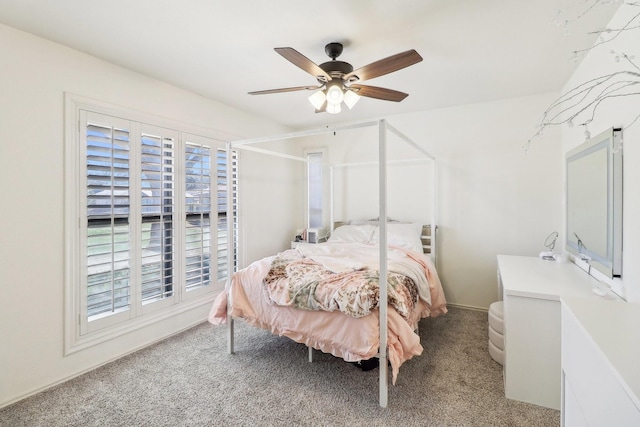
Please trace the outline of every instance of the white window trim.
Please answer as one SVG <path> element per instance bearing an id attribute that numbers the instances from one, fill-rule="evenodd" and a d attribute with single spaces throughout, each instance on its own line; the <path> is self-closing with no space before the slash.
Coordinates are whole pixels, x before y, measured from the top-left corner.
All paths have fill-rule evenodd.
<path id="1" fill-rule="evenodd" d="M 303 150 L 303 156 L 308 159 L 308 155 L 318 153 L 322 155 L 322 175 L 323 173 L 322 181 L 323 188 L 322 205 L 322 223 L 321 228 L 326 229 L 328 225 L 329 217 L 328 213 L 329 211 L 329 205 L 330 201 L 328 196 L 330 183 L 329 180 L 328 155 L 328 151 L 327 147 L 320 147 L 316 148 L 307 148 Z M 304 196 L 305 204 L 304 210 L 305 216 L 305 227 L 310 229 L 310 209 L 308 173 L 308 163 L 305 167 L 305 180 L 306 184 L 304 189 L 305 193 L 305 198 Z"/>
<path id="2" fill-rule="evenodd" d="M 163 320 L 205 305 L 210 305 L 224 284 L 213 282 L 209 289 L 201 290 L 181 296 L 176 303 L 150 311 L 126 321 L 107 326 L 95 331 L 81 334 L 82 318 L 83 314 L 81 289 L 78 283 L 84 283 L 81 259 L 83 250 L 80 228 L 81 221 L 87 221 L 81 215 L 81 200 L 78 196 L 79 183 L 83 181 L 81 174 L 83 170 L 80 155 L 80 111 L 85 110 L 117 117 L 125 117 L 129 120 L 141 123 L 151 123 L 155 126 L 177 129 L 182 134 L 192 136 L 201 135 L 205 138 L 219 142 L 223 148 L 226 141 L 215 136 L 211 136 L 211 131 L 134 110 L 112 105 L 70 93 L 65 93 L 65 115 L 64 222 L 64 249 L 65 253 L 64 268 L 65 275 L 64 290 L 64 311 L 65 315 L 64 338 L 64 356 L 75 353 Z M 181 254 L 182 242 L 178 242 L 176 253 Z M 175 215 L 183 215 L 183 208 L 179 208 Z M 176 166 L 182 170 L 183 166 L 178 159 Z M 176 261 L 183 263 L 182 256 L 178 255 Z"/>

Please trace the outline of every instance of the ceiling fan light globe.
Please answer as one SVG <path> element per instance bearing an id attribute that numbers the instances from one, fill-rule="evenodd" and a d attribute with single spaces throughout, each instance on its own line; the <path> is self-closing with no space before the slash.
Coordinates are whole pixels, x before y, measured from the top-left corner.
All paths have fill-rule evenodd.
<path id="1" fill-rule="evenodd" d="M 351 109 L 352 109 L 359 100 L 360 96 L 355 93 L 355 92 L 351 90 L 347 90 L 344 94 L 344 102 L 350 110 Z"/>
<path id="2" fill-rule="evenodd" d="M 328 113 L 333 114 L 337 114 L 341 112 L 341 104 L 339 103 L 337 104 L 327 103 L 326 110 Z"/>
<path id="3" fill-rule="evenodd" d="M 328 104 L 335 104 L 339 105 L 343 100 L 344 98 L 344 94 L 342 90 L 339 86 L 335 85 L 333 85 L 328 88 L 326 96 Z"/>
<path id="4" fill-rule="evenodd" d="M 324 92 L 322 90 L 318 90 L 310 96 L 308 98 L 310 102 L 315 108 L 316 110 L 320 110 L 326 100 L 326 96 Z"/>

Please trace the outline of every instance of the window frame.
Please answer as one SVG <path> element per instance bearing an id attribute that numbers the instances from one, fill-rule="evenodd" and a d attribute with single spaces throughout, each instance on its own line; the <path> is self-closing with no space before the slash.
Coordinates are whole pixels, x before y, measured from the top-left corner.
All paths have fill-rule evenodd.
<path id="1" fill-rule="evenodd" d="M 306 184 L 305 189 L 305 199 L 306 203 L 305 210 L 305 214 L 306 218 L 305 223 L 307 228 L 320 229 L 327 228 L 329 204 L 327 193 L 330 185 L 327 170 L 327 161 L 328 151 L 326 147 L 319 148 L 310 148 L 303 150 L 303 154 L 307 160 L 305 175 Z M 312 207 L 311 194 L 311 184 L 310 180 L 311 162 L 310 157 L 313 155 L 319 155 L 321 159 L 320 164 L 321 178 L 320 176 L 321 186 L 320 192 L 321 202 L 320 210 L 321 214 L 321 225 L 311 225 L 311 211 Z"/>
<path id="2" fill-rule="evenodd" d="M 196 139 L 201 143 L 209 146 L 214 157 L 217 149 L 226 149 L 226 142 L 199 128 L 149 114 L 97 101 L 73 94 L 65 93 L 65 182 L 64 187 L 65 231 L 65 329 L 64 354 L 68 355 L 201 306 L 211 304 L 218 292 L 223 288 L 225 280 L 217 280 L 217 235 L 213 229 L 210 235 L 210 259 L 215 266 L 209 265 L 210 285 L 187 292 L 185 277 L 185 220 L 185 147 L 188 139 Z M 131 291 L 129 310 L 89 322 L 87 318 L 87 284 L 86 275 L 87 249 L 86 240 L 87 218 L 86 195 L 87 188 L 85 147 L 83 123 L 85 111 L 132 123 L 130 130 L 130 140 L 137 138 L 143 130 L 165 130 L 175 137 L 173 164 L 173 199 L 173 295 L 148 304 L 142 304 L 141 295 Z M 140 250 L 142 217 L 141 202 L 130 204 L 136 207 L 129 212 L 130 224 L 129 236 L 133 236 L 130 245 L 130 269 L 131 281 L 139 282 L 141 254 Z M 131 149 L 130 167 L 141 171 L 139 145 L 136 149 Z M 129 183 L 130 191 L 141 188 L 140 171 Z M 215 165 L 211 170 L 215 184 Z"/>

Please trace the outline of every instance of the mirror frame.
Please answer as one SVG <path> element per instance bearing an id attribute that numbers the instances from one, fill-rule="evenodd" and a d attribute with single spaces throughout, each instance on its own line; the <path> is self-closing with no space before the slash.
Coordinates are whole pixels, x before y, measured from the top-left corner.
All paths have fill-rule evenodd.
<path id="1" fill-rule="evenodd" d="M 580 145 L 566 154 L 565 174 L 566 172 L 565 213 L 565 248 L 579 259 L 587 260 L 588 264 L 610 278 L 622 276 L 622 182 L 623 178 L 622 171 L 623 159 L 621 146 L 622 136 L 621 129 L 611 128 L 606 131 Z M 596 153 L 600 154 L 602 149 L 606 151 L 606 164 L 602 170 L 607 175 L 601 178 L 606 179 L 606 200 L 599 202 L 606 204 L 606 218 L 604 223 L 590 225 L 601 230 L 605 226 L 606 238 L 606 251 L 601 252 L 589 247 L 588 242 L 583 244 L 575 234 L 570 231 L 575 228 L 570 226 L 571 219 L 578 215 L 584 220 L 589 213 L 588 209 L 581 209 L 575 206 L 570 206 L 570 189 L 589 179 L 574 176 L 570 178 L 569 173 L 571 164 L 588 156 Z M 580 211 L 585 212 L 583 216 Z"/>

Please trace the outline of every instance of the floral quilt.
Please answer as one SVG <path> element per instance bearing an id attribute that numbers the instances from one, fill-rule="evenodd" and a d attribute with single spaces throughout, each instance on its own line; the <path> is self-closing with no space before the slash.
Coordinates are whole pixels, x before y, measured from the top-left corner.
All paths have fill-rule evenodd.
<path id="1" fill-rule="evenodd" d="M 310 258 L 302 256 L 296 251 L 285 251 L 274 258 L 263 283 L 271 302 L 278 305 L 308 310 L 340 311 L 349 316 L 356 317 L 366 316 L 379 306 L 379 270 L 368 269 L 334 272 Z M 420 296 L 414 280 L 409 277 L 396 272 L 389 272 L 387 277 L 388 301 L 407 322 Z"/>

